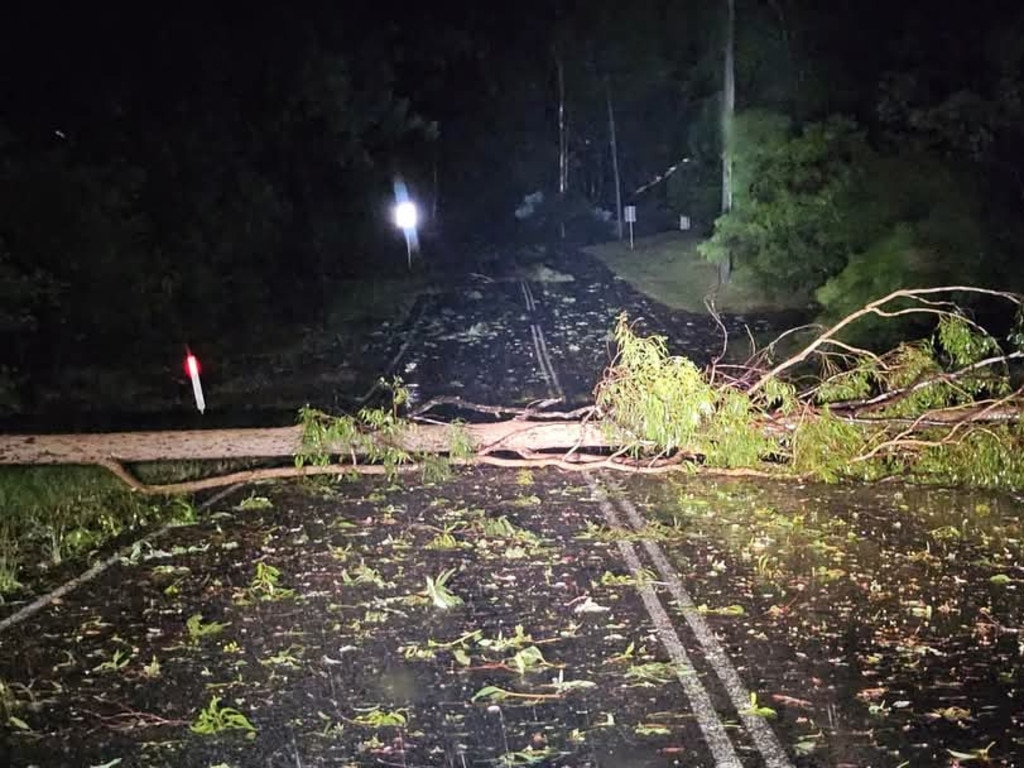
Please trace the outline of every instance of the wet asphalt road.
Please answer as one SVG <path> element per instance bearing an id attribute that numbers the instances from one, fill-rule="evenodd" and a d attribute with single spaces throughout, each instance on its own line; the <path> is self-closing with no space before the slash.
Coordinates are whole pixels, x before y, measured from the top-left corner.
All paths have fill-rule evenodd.
<path id="1" fill-rule="evenodd" d="M 612 355 L 609 332 L 619 314 L 626 312 L 642 332 L 667 336 L 672 352 L 687 355 L 701 366 L 724 351 L 722 328 L 709 318 L 666 311 L 636 292 L 593 259 L 575 252 L 551 252 L 518 258 L 507 272 L 444 293 L 409 331 L 413 338 L 393 364 L 413 393 L 413 401 L 454 394 L 476 403 L 517 405 L 557 398 L 564 408 L 585 403 Z M 693 669 L 690 653 L 701 660 L 703 675 L 681 674 L 678 679 L 682 695 L 706 745 L 708 764 L 723 768 L 756 764 L 772 768 L 790 768 L 794 765 L 769 722 L 750 708 L 751 692 L 684 586 L 683 579 L 656 542 L 643 541 L 643 551 L 627 539 L 617 542 L 620 557 L 637 583 L 637 592 L 663 649 L 678 669 Z M 584 477 L 609 529 L 643 530 L 649 523 L 625 495 L 606 490 L 602 481 L 588 473 Z M 768 331 L 768 321 L 726 316 L 722 321 L 730 336 Z M 653 571 L 670 593 L 671 602 L 643 581 Z M 742 723 L 742 736 L 731 737 L 727 731 L 736 716 Z"/>
<path id="2" fill-rule="evenodd" d="M 671 352 L 686 355 L 702 366 L 722 351 L 721 331 L 710 317 L 669 310 L 631 288 L 594 258 L 577 251 L 524 252 L 508 259 L 501 270 L 492 275 L 475 275 L 430 297 L 430 306 L 405 332 L 414 340 L 390 366 L 392 372 L 401 376 L 420 400 L 440 395 L 458 395 L 472 402 L 516 405 L 560 395 L 569 406 L 586 403 L 612 355 L 610 335 L 618 315 L 625 311 L 641 332 L 666 335 Z M 781 328 L 786 318 L 723 316 L 731 340 L 746 340 L 748 329 L 755 334 Z M 541 343 L 551 365 L 543 365 L 537 349 Z"/>
<path id="3" fill-rule="evenodd" d="M 656 542 L 619 542 L 621 559 L 632 573 L 655 572 L 668 597 L 637 591 L 664 649 L 675 662 L 688 666 L 687 648 L 696 660 L 702 679 L 713 681 L 708 691 L 681 680 L 680 698 L 688 702 L 713 765 L 807 766 L 1021 764 L 1016 757 L 1024 700 L 1012 674 L 994 659 L 1005 657 L 1004 647 L 986 664 L 987 649 L 975 647 L 970 637 L 990 616 L 981 597 L 976 628 L 965 618 L 955 628 L 930 622 L 935 605 L 948 612 L 957 602 L 927 585 L 984 583 L 988 576 L 959 574 L 955 554 L 949 554 L 950 573 L 908 577 L 904 559 L 925 558 L 943 526 L 902 537 L 900 522 L 883 518 L 874 530 L 864 528 L 856 506 L 850 507 L 833 488 L 810 490 L 813 505 L 832 505 L 835 524 L 851 524 L 845 538 L 898 542 L 908 554 L 890 553 L 889 571 L 856 573 L 824 565 L 816 567 L 828 579 L 849 580 L 858 587 L 910 577 L 911 583 L 893 609 L 871 609 L 872 594 L 854 594 L 821 624 L 832 626 L 821 645 L 813 638 L 823 630 L 789 610 L 821 611 L 814 601 L 835 599 L 832 585 L 795 593 L 786 604 L 770 603 L 770 590 L 765 590 L 765 615 L 788 629 L 789 639 L 764 642 L 770 634 L 757 630 L 748 636 L 723 636 L 709 629 L 684 584 L 706 594 L 708 579 L 680 575 L 701 551 L 690 546 L 662 552 Z M 723 352 L 721 330 L 710 318 L 671 311 L 639 294 L 593 259 L 577 252 L 524 254 L 506 272 L 443 292 L 411 331 L 415 338 L 395 366 L 419 399 L 454 394 L 481 404 L 522 404 L 559 396 L 567 407 L 586 403 L 611 355 L 609 332 L 621 311 L 638 322 L 639 331 L 665 335 L 671 352 L 688 356 L 701 366 Z M 659 514 L 657 505 L 639 513 L 632 503 L 643 496 L 592 477 L 587 480 L 610 528 L 642 529 Z M 748 336 L 771 337 L 795 323 L 793 317 L 722 317 L 731 342 L 745 344 Z M 790 722 L 773 727 L 768 719 L 749 717 L 752 689 L 788 690 L 774 699 L 792 709 Z M 895 675 L 891 686 L 871 668 L 895 647 L 897 657 L 920 653 L 935 661 L 926 674 L 915 660 L 908 675 Z M 962 517 L 964 530 L 973 509 L 1014 508 L 1001 501 L 961 494 L 940 501 L 934 513 Z M 808 725 L 816 721 L 801 711 L 820 697 L 829 700 L 817 714 L 827 720 L 830 748 L 806 754 Z M 739 713 L 744 733 L 740 761 L 724 729 Z M 905 510 L 903 491 L 895 489 L 880 494 L 881 504 Z M 1007 510 L 996 527 L 1015 530 L 1020 520 Z M 983 682 L 964 696 L 962 674 Z M 991 563 L 991 555 L 973 551 L 958 556 Z M 822 542 L 809 533 L 801 559 Z M 914 638 L 935 632 L 932 643 L 916 647 Z M 914 715 L 915 703 L 932 701 L 932 710 Z M 1015 544 L 1002 552 L 1013 563 L 1020 549 Z M 674 516 L 677 502 L 670 500 L 659 511 Z M 1001 626 L 1018 627 L 1015 609 Z M 708 561 L 712 577 L 722 562 L 711 556 Z M 862 615 L 858 623 L 842 618 L 853 612 Z M 758 560 L 757 569 L 770 576 L 770 567 Z M 757 666 L 766 653 L 770 667 Z M 760 544 L 750 540 L 746 556 Z M 991 579 L 1005 578 L 997 566 Z M 904 636 L 892 643 L 886 633 Z M 804 516 L 793 512 L 797 527 Z"/>
<path id="4" fill-rule="evenodd" d="M 627 577 L 617 619 L 627 614 L 681 675 L 654 694 L 629 690 L 656 713 L 668 708 L 683 713 L 680 744 L 655 751 L 638 745 L 637 734 L 623 730 L 614 757 L 585 757 L 565 765 L 815 768 L 830 766 L 1017 765 L 1024 739 L 1020 674 L 1020 542 L 1024 536 L 1016 503 L 970 494 L 920 494 L 891 487 L 843 489 L 640 477 L 546 473 L 527 491 L 510 474 L 484 471 L 455 482 L 495 496 L 473 501 L 488 510 L 501 505 L 525 527 L 543 526 L 562 549 L 559 570 L 584 569 L 564 582 L 607 603 L 602 574 Z M 671 350 L 703 363 L 722 348 L 716 327 L 709 319 L 668 311 L 634 292 L 591 258 L 573 253 L 532 253 L 488 275 L 468 276 L 424 298 L 403 326 L 368 336 L 358 360 L 349 360 L 336 404 L 357 402 L 378 374 L 400 374 L 419 400 L 448 394 L 483 403 L 520 404 L 561 394 L 569 405 L 585 402 L 610 356 L 608 334 L 621 310 L 640 321 L 644 330 L 667 335 Z M 325 531 L 308 528 L 310 512 L 297 500 L 281 505 L 280 542 L 272 538 L 270 521 L 215 524 L 218 537 L 249 529 L 253 547 L 242 560 L 291 557 L 284 570 L 292 579 L 333 562 L 336 552 L 314 553 Z M 138 620 L 120 590 L 123 573 L 111 574 L 104 591 L 86 587 L 40 621 L 56 623 L 48 638 L 72 639 L 59 617 L 76 606 L 86 618 L 102 608 Z M 440 516 L 472 505 L 439 497 L 457 491 L 419 488 L 394 501 L 395 515 L 410 517 L 410 530 L 435 530 Z M 539 569 L 523 576 L 514 595 L 524 600 L 511 622 L 551 606 L 551 589 Z M 367 482 L 359 510 L 369 534 L 391 547 L 391 532 L 373 522 L 391 490 Z M 287 375 L 332 383 L 330 356 L 313 358 Z M 597 560 L 581 535 L 591 524 L 617 533 Z M 770 319 L 725 318 L 732 335 L 743 339 L 747 323 L 766 331 Z M 671 534 L 662 542 L 633 534 L 660 524 Z M 481 584 L 507 566 L 485 561 L 477 573 Z M 327 503 L 322 515 L 336 516 L 357 502 Z M 21 655 L 32 640 L 10 633 L 6 640 Z M 195 568 L 204 589 L 216 591 L 206 564 Z M 202 552 L 211 531 L 185 529 Z M 516 494 L 536 493 L 535 507 L 516 507 Z M 155 642 L 144 619 L 134 643 Z M 408 568 L 422 567 L 426 550 L 414 549 Z M 217 602 L 205 591 L 194 602 L 207 610 Z M 182 609 L 170 621 L 176 630 L 192 608 Z M 324 600 L 334 600 L 334 587 L 318 583 Z M 457 556 L 444 553 L 432 574 Z M 370 653 L 388 636 L 379 629 Z M 612 626 L 595 634 L 607 643 Z M 259 763 L 293 765 L 290 751 L 280 762 Z M 235 586 L 248 578 L 240 564 Z M 490 716 L 490 708 L 476 707 L 477 716 Z"/>

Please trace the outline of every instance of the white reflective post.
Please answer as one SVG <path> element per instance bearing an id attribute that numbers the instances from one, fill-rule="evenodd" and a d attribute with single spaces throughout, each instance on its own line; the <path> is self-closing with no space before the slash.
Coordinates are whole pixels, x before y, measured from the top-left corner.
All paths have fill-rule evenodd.
<path id="1" fill-rule="evenodd" d="M 190 351 L 186 358 L 186 370 L 191 380 L 195 402 L 197 408 L 201 414 L 205 413 L 206 404 L 199 375 L 199 365 L 196 357 Z"/>

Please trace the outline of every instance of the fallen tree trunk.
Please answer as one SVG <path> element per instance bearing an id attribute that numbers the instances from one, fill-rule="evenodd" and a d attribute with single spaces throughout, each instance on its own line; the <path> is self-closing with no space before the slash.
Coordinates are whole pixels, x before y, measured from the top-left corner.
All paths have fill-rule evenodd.
<path id="1" fill-rule="evenodd" d="M 299 455 L 303 449 L 303 426 L 281 428 L 138 432 L 95 434 L 0 435 L 0 464 L 89 464 L 104 465 L 111 461 L 127 463 L 185 460 L 214 460 L 256 458 L 284 458 Z M 598 424 L 572 421 L 541 422 L 508 420 L 485 424 L 464 424 L 457 427 L 472 453 L 483 454 L 501 451 L 520 453 L 571 449 L 578 446 L 609 447 L 615 444 Z M 444 424 L 421 424 L 411 423 L 393 438 L 393 446 L 408 453 L 444 453 L 450 450 L 454 427 Z M 329 452 L 341 455 L 363 452 L 355 443 L 330 445 Z"/>
<path id="2" fill-rule="evenodd" d="M 441 460 L 455 465 L 546 466 L 570 470 L 608 468 L 661 473 L 682 467 L 728 473 L 767 474 L 822 480 L 904 477 L 989 487 L 1024 487 L 1024 389 L 1010 368 L 1024 358 L 1024 329 L 1008 337 L 1016 349 L 1005 351 L 997 340 L 951 302 L 937 300 L 936 294 L 971 290 L 956 287 L 898 291 L 871 304 L 822 333 L 801 352 L 772 367 L 763 358 L 744 365 L 699 370 L 688 358 L 668 355 L 664 338 L 635 336 L 623 315 L 615 331 L 618 354 L 595 390 L 595 405 L 564 413 L 547 412 L 550 400 L 522 409 L 475 405 L 454 397 L 440 397 L 403 416 L 408 393 L 393 382 L 391 404 L 338 417 L 307 408 L 300 411 L 300 424 L 294 427 L 172 432 L 0 436 L 0 464 L 88 464 L 104 466 L 140 492 L 178 493 L 261 479 L 321 474 L 384 474 L 435 469 Z M 852 321 L 870 314 L 888 318 L 920 314 L 938 321 L 934 335 L 880 354 L 854 347 L 836 336 Z M 224 476 L 163 486 L 144 486 L 123 465 L 162 461 L 281 459 L 295 457 L 295 466 L 252 469 Z M 507 417 L 490 423 L 439 423 L 427 414 L 433 409 Z M 978 289 L 977 293 L 1022 305 L 1019 296 Z M 801 367 L 801 375 L 779 379 L 781 373 Z M 820 368 L 818 376 L 808 367 L 813 359 Z"/>

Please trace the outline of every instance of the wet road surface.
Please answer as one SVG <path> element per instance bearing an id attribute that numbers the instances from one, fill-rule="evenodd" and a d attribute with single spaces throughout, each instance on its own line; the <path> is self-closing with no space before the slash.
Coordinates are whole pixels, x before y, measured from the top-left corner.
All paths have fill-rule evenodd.
<path id="1" fill-rule="evenodd" d="M 0 634 L 3 730 L 0 763 L 15 765 L 271 765 L 858 766 L 1024 764 L 1022 529 L 1019 501 L 1009 497 L 896 487 L 811 487 L 721 480 L 472 470 L 449 479 L 244 488 L 215 507 L 211 517 L 138 552 L 42 614 Z M 702 362 L 721 348 L 713 323 L 652 305 L 585 256 L 555 254 L 434 294 L 402 333 L 366 354 L 395 368 L 420 399 L 453 394 L 481 403 L 520 403 L 562 395 L 569 404 L 585 401 L 609 357 L 607 334 L 620 310 L 669 335 L 671 348 Z M 203 734 L 192 729 L 215 695 L 254 727 Z M 744 335 L 744 319 L 730 318 L 730 331 Z"/>

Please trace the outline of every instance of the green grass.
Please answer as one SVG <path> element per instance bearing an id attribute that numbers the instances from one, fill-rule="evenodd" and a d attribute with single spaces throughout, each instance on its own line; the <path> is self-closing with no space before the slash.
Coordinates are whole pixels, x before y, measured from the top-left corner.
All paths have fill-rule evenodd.
<path id="1" fill-rule="evenodd" d="M 807 308 L 808 296 L 791 295 L 782 297 L 772 296 L 763 291 L 755 277 L 741 268 L 734 271 L 730 283 L 720 289 L 717 266 L 706 261 L 695 250 L 701 241 L 697 236 L 676 232 L 670 232 L 636 240 L 634 250 L 630 250 L 628 241 L 613 241 L 586 248 L 587 252 L 601 259 L 612 271 L 638 290 L 671 308 L 698 313 L 707 313 L 704 297 L 714 295 L 716 308 L 722 312 L 737 313 L 769 312 Z"/>
<path id="2" fill-rule="evenodd" d="M 156 500 L 133 493 L 123 483 L 102 468 L 77 466 L 0 467 L 0 510 L 3 516 L 0 526 L 0 603 L 6 593 L 16 592 L 21 585 L 32 587 L 25 579 L 25 572 L 35 574 L 69 559 L 84 556 L 125 531 L 168 519 L 182 511 L 172 500 Z"/>

